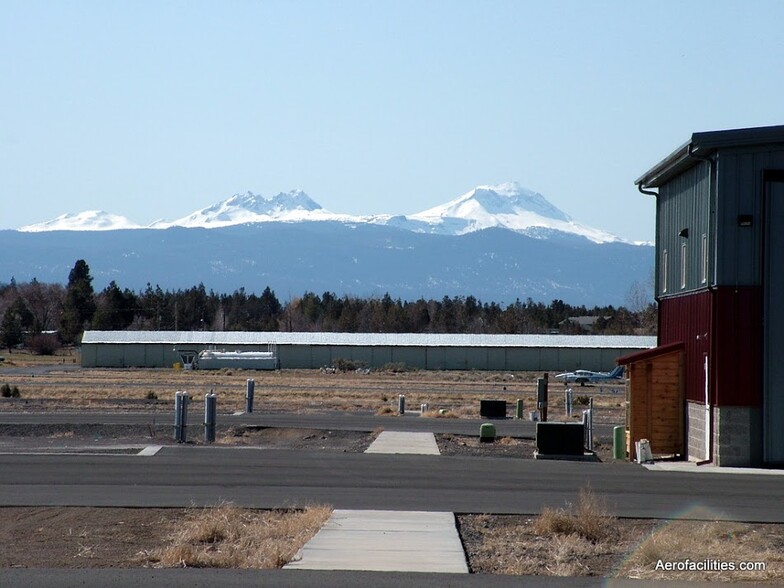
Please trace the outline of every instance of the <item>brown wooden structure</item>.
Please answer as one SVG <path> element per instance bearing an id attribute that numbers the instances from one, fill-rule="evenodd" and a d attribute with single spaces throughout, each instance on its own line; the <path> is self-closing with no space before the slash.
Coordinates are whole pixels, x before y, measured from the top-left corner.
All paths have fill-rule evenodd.
<path id="1" fill-rule="evenodd" d="M 654 456 L 685 455 L 684 432 L 684 343 L 675 343 L 619 358 L 618 363 L 625 366 L 628 381 L 626 407 L 626 449 L 628 458 L 632 460 L 636 458 L 636 442 L 647 438 Z"/>

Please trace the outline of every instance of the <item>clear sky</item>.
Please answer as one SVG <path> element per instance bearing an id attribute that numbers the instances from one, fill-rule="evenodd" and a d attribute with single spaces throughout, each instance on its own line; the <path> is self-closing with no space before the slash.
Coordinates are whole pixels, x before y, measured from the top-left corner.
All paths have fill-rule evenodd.
<path id="1" fill-rule="evenodd" d="M 267 195 L 299 188 L 332 212 L 412 214 L 450 200 L 478 185 L 514 181 L 540 193 L 577 220 L 634 240 L 653 238 L 653 199 L 638 193 L 632 181 L 682 143 L 692 132 L 784 123 L 784 2 L 755 0 L 652 1 L 423 1 L 166 1 L 0 0 L 0 228 L 16 228 L 70 212 L 99 208 L 145 225 L 159 218 L 174 219 L 243 191 Z"/>

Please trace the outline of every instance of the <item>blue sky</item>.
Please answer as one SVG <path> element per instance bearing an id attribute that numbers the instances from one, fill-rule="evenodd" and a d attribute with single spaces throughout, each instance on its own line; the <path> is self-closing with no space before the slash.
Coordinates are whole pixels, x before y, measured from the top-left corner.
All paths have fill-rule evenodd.
<path id="1" fill-rule="evenodd" d="M 446 202 L 480 184 L 514 181 L 539 192 L 577 220 L 634 240 L 653 238 L 653 200 L 638 193 L 632 181 L 697 131 L 782 124 L 784 2 L 703 0 L 690 2 L 566 1 L 235 1 L 191 2 L 1 1 L 0 14 L 0 229 L 15 228 L 70 212 L 99 208 L 145 224 L 160 218 L 173 219 L 248 189 L 264 196 L 299 188 L 333 212 L 410 214 Z"/>

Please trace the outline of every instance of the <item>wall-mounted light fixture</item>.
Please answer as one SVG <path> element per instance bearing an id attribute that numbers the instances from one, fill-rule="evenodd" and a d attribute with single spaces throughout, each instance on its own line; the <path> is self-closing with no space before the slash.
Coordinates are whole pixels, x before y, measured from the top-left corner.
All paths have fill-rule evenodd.
<path id="1" fill-rule="evenodd" d="M 679 233 L 679 237 L 685 238 L 688 239 L 689 237 L 689 229 L 687 228 L 682 228 Z"/>
<path id="2" fill-rule="evenodd" d="M 737 222 L 739 227 L 751 227 L 753 224 L 753 216 L 749 214 L 742 214 L 738 216 Z"/>

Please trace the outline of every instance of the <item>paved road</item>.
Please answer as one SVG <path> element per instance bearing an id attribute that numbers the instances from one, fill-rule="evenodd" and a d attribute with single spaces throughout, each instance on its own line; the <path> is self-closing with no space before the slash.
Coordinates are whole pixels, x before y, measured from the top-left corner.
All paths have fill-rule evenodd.
<path id="1" fill-rule="evenodd" d="M 784 522 L 784 487 L 779 476 L 696 474 L 676 472 L 652 472 L 634 464 L 605 464 L 443 456 L 415 456 L 343 453 L 324 451 L 259 450 L 254 448 L 166 447 L 153 457 L 106 455 L 0 455 L 0 504 L 24 506 L 46 505 L 160 507 L 186 506 L 192 504 L 213 505 L 224 499 L 243 506 L 266 508 L 324 503 L 340 508 L 538 514 L 544 505 L 559 506 L 575 501 L 581 488 L 587 487 L 606 499 L 609 508 L 619 516 L 632 517 L 719 519 L 761 522 Z"/>
<path id="2" fill-rule="evenodd" d="M 380 416 L 369 413 L 352 413 L 335 411 L 315 414 L 268 413 L 218 414 L 218 426 L 248 425 L 283 428 L 298 428 L 322 430 L 345 430 L 370 432 L 379 429 L 412 432 L 448 433 L 478 436 L 480 425 L 485 422 L 493 422 L 498 435 L 534 439 L 536 424 L 530 421 L 509 419 L 501 420 L 424 418 L 415 413 L 410 413 L 403 417 L 393 416 Z M 14 412 L 0 413 L 0 424 L 116 424 L 129 425 L 168 424 L 173 423 L 173 410 L 138 412 L 67 412 L 61 411 L 30 413 Z M 594 424 L 595 436 L 611 436 L 613 424 Z M 189 421 L 198 428 L 203 415 L 193 406 Z"/>
<path id="3" fill-rule="evenodd" d="M 521 586 L 537 588 L 600 588 L 697 588 L 711 586 L 716 584 L 664 581 L 619 580 L 591 577 L 504 576 L 477 574 L 433 574 L 386 572 L 358 572 L 287 570 L 230 570 L 196 569 L 125 570 L 119 569 L 59 570 L 0 570 L 0 586 L 8 587 L 65 588 L 75 587 L 88 588 L 137 588 L 141 586 L 164 586 L 168 588 L 235 588 L 251 586 L 279 586 L 303 588 L 319 588 L 337 586 L 344 588 L 397 588 L 401 587 L 436 588 L 517 588 Z M 749 588 L 763 585 L 743 584 Z"/>

